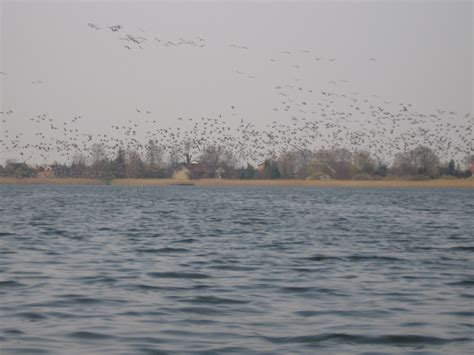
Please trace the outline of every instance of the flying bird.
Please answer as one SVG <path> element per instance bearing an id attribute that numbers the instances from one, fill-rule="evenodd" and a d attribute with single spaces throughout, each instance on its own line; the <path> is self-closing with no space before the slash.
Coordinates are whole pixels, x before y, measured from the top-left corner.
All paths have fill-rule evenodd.
<path id="1" fill-rule="evenodd" d="M 98 30 L 100 30 L 100 27 L 97 25 L 92 23 L 88 23 L 88 26 L 93 29 Z"/>
<path id="2" fill-rule="evenodd" d="M 109 26 L 109 28 L 110 28 L 112 32 L 116 32 L 120 30 L 121 28 L 122 30 L 122 26 L 120 25 L 112 25 L 114 26 Z"/>

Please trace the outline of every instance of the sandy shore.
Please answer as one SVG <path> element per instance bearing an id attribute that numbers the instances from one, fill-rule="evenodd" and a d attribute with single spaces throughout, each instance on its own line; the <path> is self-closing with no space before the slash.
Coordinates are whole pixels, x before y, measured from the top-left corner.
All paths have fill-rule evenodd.
<path id="1" fill-rule="evenodd" d="M 418 181 L 404 180 L 300 180 L 238 180 L 216 179 L 186 180 L 160 179 L 115 179 L 110 182 L 111 185 L 122 186 L 164 186 L 183 185 L 206 186 L 225 186 L 234 187 L 238 186 L 261 187 L 328 187 L 355 188 L 474 188 L 474 178 L 466 179 L 442 179 Z M 105 185 L 106 183 L 102 181 L 94 179 L 70 178 L 30 178 L 26 179 L 8 178 L 0 178 L 0 185 L 32 185 L 36 184 L 59 185 Z"/>

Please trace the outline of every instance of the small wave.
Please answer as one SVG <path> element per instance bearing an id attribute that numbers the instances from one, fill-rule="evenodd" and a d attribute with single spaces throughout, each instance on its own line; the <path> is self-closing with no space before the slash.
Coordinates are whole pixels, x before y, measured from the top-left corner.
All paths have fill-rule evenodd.
<path id="1" fill-rule="evenodd" d="M 65 235 L 65 231 L 60 229 L 52 228 L 47 228 L 41 233 L 47 236 Z"/>
<path id="2" fill-rule="evenodd" d="M 183 239 L 174 241 L 173 243 L 178 243 L 176 244 L 183 243 L 193 243 L 197 241 L 196 239 L 190 238 L 186 238 L 188 239 Z"/>
<path id="3" fill-rule="evenodd" d="M 291 287 L 283 287 L 282 290 L 286 292 L 302 293 L 311 292 L 315 290 L 315 288 L 313 287 L 295 286 Z"/>
<path id="4" fill-rule="evenodd" d="M 101 227 L 97 228 L 97 231 L 113 231 L 113 229 L 108 227 Z"/>
<path id="5" fill-rule="evenodd" d="M 60 299 L 44 303 L 33 304 L 29 306 L 36 307 L 67 307 L 71 305 L 87 305 L 110 304 L 118 304 L 125 303 L 128 301 L 117 299 L 105 298 L 101 299 L 97 298 L 83 296 L 79 296 L 74 294 L 69 295 L 65 294 L 67 295 L 62 295 L 56 296 Z"/>
<path id="6" fill-rule="evenodd" d="M 157 349 L 144 346 L 142 346 L 134 348 L 135 353 L 139 354 L 148 355 L 166 355 L 170 353 L 168 351 L 164 351 Z"/>
<path id="7" fill-rule="evenodd" d="M 210 355 L 229 354 L 248 354 L 255 353 L 255 350 L 251 348 L 242 347 L 236 346 L 227 346 L 223 347 L 219 347 L 207 349 L 202 351 L 201 353 L 203 354 Z"/>
<path id="8" fill-rule="evenodd" d="M 441 345 L 456 342 L 466 342 L 472 340 L 469 338 L 453 338 L 449 339 L 430 336 L 414 335 L 407 335 L 403 334 L 399 335 L 384 335 L 372 337 L 368 336 L 357 335 L 341 333 L 330 333 L 332 334 L 309 335 L 293 337 L 265 337 L 265 339 L 273 343 L 282 344 L 294 343 L 309 344 L 315 344 L 327 342 L 335 342 L 349 344 L 374 344 L 398 346 L 431 345 Z"/>
<path id="9" fill-rule="evenodd" d="M 268 225 L 268 221 L 263 219 L 251 218 L 246 219 L 248 220 L 237 220 L 233 222 L 237 225 L 246 226 L 255 226 Z"/>
<path id="10" fill-rule="evenodd" d="M 33 321 L 38 321 L 46 319 L 48 317 L 43 314 L 36 312 L 20 312 L 13 315 L 16 317 L 27 319 Z"/>
<path id="11" fill-rule="evenodd" d="M 145 284 L 134 284 L 130 286 L 133 289 L 138 289 L 144 291 L 182 291 L 187 289 L 188 288 L 182 287 L 160 286 L 151 285 Z"/>
<path id="12" fill-rule="evenodd" d="M 318 270 L 314 269 L 307 268 L 298 267 L 296 268 L 291 269 L 296 272 L 302 272 L 306 273 L 307 272 L 315 272 Z"/>
<path id="13" fill-rule="evenodd" d="M 444 312 L 443 314 L 456 316 L 459 317 L 474 317 L 474 311 L 457 311 L 455 312 Z"/>
<path id="14" fill-rule="evenodd" d="M 63 319 L 74 319 L 83 318 L 94 317 L 94 315 L 86 315 L 82 314 L 82 315 L 76 313 L 56 312 L 57 311 L 51 312 L 52 311 L 48 312 L 47 311 L 47 316 L 50 317 L 58 318 Z"/>
<path id="15" fill-rule="evenodd" d="M 18 287 L 20 287 L 27 286 L 23 284 L 13 280 L 8 280 L 6 281 L 0 281 L 0 288 Z"/>
<path id="16" fill-rule="evenodd" d="M 181 278 L 198 279 L 202 279 L 209 278 L 210 276 L 206 274 L 194 272 L 151 272 L 147 274 L 152 277 L 159 278 Z"/>
<path id="17" fill-rule="evenodd" d="M 10 236 L 14 236 L 15 234 L 8 232 L 0 232 L 0 237 Z"/>
<path id="18" fill-rule="evenodd" d="M 169 313 L 161 311 L 153 311 L 147 310 L 149 311 L 131 311 L 119 312 L 118 314 L 119 316 L 136 317 L 160 317 L 169 315 Z"/>
<path id="19" fill-rule="evenodd" d="M 406 327 L 416 327 L 418 328 L 428 326 L 428 323 L 424 322 L 417 321 L 413 321 L 411 322 L 407 322 L 401 323 L 401 326 Z"/>
<path id="20" fill-rule="evenodd" d="M 205 325 L 218 324 L 219 322 L 215 320 L 209 319 L 196 318 L 194 319 L 188 319 L 187 318 L 186 323 L 190 324 L 203 325 Z"/>
<path id="21" fill-rule="evenodd" d="M 246 304 L 250 301 L 234 299 L 226 298 L 211 296 L 198 296 L 191 299 L 187 299 L 183 301 L 195 304 Z"/>
<path id="22" fill-rule="evenodd" d="M 368 318 L 377 318 L 389 316 L 391 312 L 382 310 L 372 310 L 337 310 L 315 311 L 298 311 L 294 313 L 298 315 L 305 317 L 312 317 L 324 315 L 335 315 L 345 317 Z"/>
<path id="23" fill-rule="evenodd" d="M 204 307 L 192 306 L 194 307 L 189 307 L 169 308 L 165 308 L 165 310 L 169 311 L 173 314 L 177 312 L 189 313 L 193 314 L 209 316 L 213 315 L 214 316 L 222 315 L 227 314 L 227 311 L 213 307 Z"/>
<path id="24" fill-rule="evenodd" d="M 211 269 L 221 270 L 230 271 L 254 271 L 258 268 L 252 267 L 243 266 L 229 265 L 213 265 L 208 267 Z"/>
<path id="25" fill-rule="evenodd" d="M 40 354 L 51 354 L 51 351 L 44 349 L 30 347 L 26 347 L 16 348 L 17 347 L 12 348 L 2 347 L 2 350 L 6 351 L 6 353 L 17 354 L 25 354 L 29 355 Z"/>
<path id="26" fill-rule="evenodd" d="M 317 293 L 318 294 L 326 294 L 334 296 L 338 296 L 345 297 L 350 296 L 348 295 L 340 292 L 336 289 L 326 288 L 322 287 L 318 287 L 312 286 L 313 287 L 301 286 L 288 286 L 290 287 L 285 287 L 281 288 L 283 292 L 301 294 L 309 294 L 309 293 L 313 294 Z"/>
<path id="27" fill-rule="evenodd" d="M 474 286 L 474 280 L 462 280 L 460 281 L 459 281 L 447 283 L 447 285 L 452 286 Z"/>
<path id="28" fill-rule="evenodd" d="M 116 339 L 121 342 L 139 344 L 143 345 L 146 344 L 157 344 L 168 343 L 169 339 L 153 337 L 149 336 L 120 336 L 120 337 Z M 161 350 L 156 350 L 156 352 L 150 352 L 150 354 L 168 354 L 168 352 L 160 351 Z M 147 353 L 149 352 L 144 352 Z"/>
<path id="29" fill-rule="evenodd" d="M 399 262 L 404 261 L 404 259 L 393 257 L 388 256 L 368 255 L 351 255 L 346 257 L 347 260 L 352 261 L 373 261 L 371 260 L 378 261 L 392 261 Z"/>
<path id="30" fill-rule="evenodd" d="M 115 278 L 106 276 L 89 276 L 85 277 L 82 277 L 78 279 L 80 281 L 87 284 L 106 283 L 113 283 L 119 281 Z"/>
<path id="31" fill-rule="evenodd" d="M 115 338 L 114 336 L 106 334 L 88 331 L 78 331 L 67 334 L 68 337 L 74 338 L 85 339 L 98 340 L 107 339 L 111 339 Z"/>
<path id="32" fill-rule="evenodd" d="M 190 251 L 190 249 L 165 247 L 166 248 L 160 248 L 156 249 L 150 248 L 144 248 L 136 249 L 137 252 L 144 253 L 186 253 Z"/>
<path id="33" fill-rule="evenodd" d="M 312 255 L 314 256 L 304 258 L 304 260 L 315 261 L 319 261 L 332 260 L 336 261 L 342 259 L 339 257 L 326 255 L 320 254 L 316 254 L 318 255 Z"/>
<path id="34" fill-rule="evenodd" d="M 474 246 L 455 246 L 457 247 L 453 247 L 449 248 L 449 250 L 464 251 L 469 251 L 474 252 Z"/>
<path id="35" fill-rule="evenodd" d="M 9 335 L 22 335 L 26 334 L 22 331 L 18 329 L 15 329 L 12 328 L 8 329 L 4 329 L 3 332 L 4 334 Z"/>
<path id="36" fill-rule="evenodd" d="M 88 304 L 95 304 L 102 303 L 103 301 L 103 300 L 95 298 L 87 297 L 75 297 L 70 299 L 71 303 L 75 303 L 87 305 Z"/>

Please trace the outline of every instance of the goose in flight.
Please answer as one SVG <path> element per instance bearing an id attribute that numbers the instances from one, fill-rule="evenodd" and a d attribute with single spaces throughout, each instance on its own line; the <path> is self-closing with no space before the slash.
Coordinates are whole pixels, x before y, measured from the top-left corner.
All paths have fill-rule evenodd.
<path id="1" fill-rule="evenodd" d="M 110 28 L 112 32 L 116 32 L 120 30 L 121 28 L 122 30 L 122 26 L 120 25 L 112 25 L 114 26 L 109 26 L 109 28 Z"/>
<path id="2" fill-rule="evenodd" d="M 92 23 L 88 23 L 88 26 L 93 29 L 98 30 L 100 30 L 100 27 L 97 25 Z"/>

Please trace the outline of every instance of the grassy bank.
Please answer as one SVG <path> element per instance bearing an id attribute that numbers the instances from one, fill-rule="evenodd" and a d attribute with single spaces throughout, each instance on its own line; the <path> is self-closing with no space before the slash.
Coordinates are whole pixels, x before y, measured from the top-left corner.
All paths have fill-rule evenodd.
<path id="1" fill-rule="evenodd" d="M 286 187 L 290 186 L 295 187 L 337 187 L 360 188 L 474 188 L 474 178 L 460 179 L 443 179 L 416 181 L 399 179 L 385 180 L 238 180 L 216 179 L 188 180 L 158 179 L 116 179 L 109 182 L 94 179 L 76 178 L 0 178 L 0 185 L 33 185 L 37 184 L 60 185 L 101 185 L 109 184 L 119 186 L 168 186 L 184 184 L 191 184 L 197 186 L 229 186 L 282 187 Z"/>
<path id="2" fill-rule="evenodd" d="M 0 178 L 0 185 L 100 185 L 105 183 L 99 180 L 94 179 L 80 178 Z"/>
<path id="3" fill-rule="evenodd" d="M 208 179 L 181 181 L 169 179 L 118 179 L 112 181 L 112 185 L 129 186 L 165 186 L 174 185 L 182 183 L 191 183 L 197 186 L 241 186 L 296 187 L 300 186 L 305 187 L 336 187 L 369 188 L 474 188 L 474 179 L 469 178 L 467 179 L 442 179 L 418 181 L 406 180 L 309 180 L 238 180 L 216 179 Z"/>

